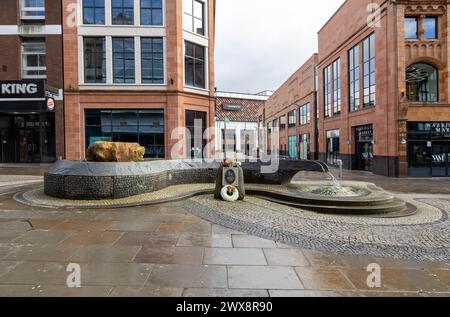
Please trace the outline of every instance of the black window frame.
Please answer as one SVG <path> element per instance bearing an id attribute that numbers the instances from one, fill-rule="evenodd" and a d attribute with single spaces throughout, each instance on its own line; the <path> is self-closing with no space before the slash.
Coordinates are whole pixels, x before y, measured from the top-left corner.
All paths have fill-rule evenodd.
<path id="1" fill-rule="evenodd" d="M 285 113 L 284 115 L 279 116 L 279 128 L 280 130 L 284 130 L 286 127 L 287 121 Z"/>
<path id="2" fill-rule="evenodd" d="M 134 37 L 112 37 L 113 70 L 113 84 L 136 84 L 136 73 L 135 46 L 135 42 Z M 131 52 L 127 52 L 125 42 L 126 40 L 130 40 L 133 46 L 133 50 L 132 54 L 133 58 L 133 77 L 126 77 L 126 68 L 127 54 L 131 54 Z M 123 72 L 123 77 L 116 77 L 116 60 L 119 59 L 116 54 L 122 54 L 122 58 L 123 68 L 122 66 Z M 122 41 L 122 49 L 120 52 L 115 50 L 115 42 L 120 40 Z M 117 78 L 123 78 L 123 81 L 118 81 Z"/>
<path id="3" fill-rule="evenodd" d="M 83 24 L 88 25 L 104 25 L 105 23 L 105 0 L 99 0 L 101 1 L 103 5 L 101 6 L 97 6 L 97 0 L 92 0 L 92 5 L 88 5 L 86 0 L 83 0 Z M 86 22 L 86 12 L 87 10 L 91 10 L 93 11 L 94 19 L 93 23 Z M 102 19 L 98 20 L 97 17 L 97 11 L 103 11 L 103 14 Z"/>
<path id="4" fill-rule="evenodd" d="M 297 124 L 297 110 L 294 109 L 288 113 L 288 127 L 291 128 L 296 126 Z"/>
<path id="5" fill-rule="evenodd" d="M 333 115 L 337 115 L 341 114 L 342 101 L 341 70 L 341 59 L 339 58 L 332 63 L 333 79 Z"/>
<path id="6" fill-rule="evenodd" d="M 410 68 L 416 65 L 424 65 L 429 67 L 433 69 L 436 73 L 436 91 L 435 95 L 436 97 L 435 99 L 427 98 L 429 97 L 425 98 L 427 100 L 420 99 L 421 94 L 419 90 L 419 86 L 415 87 L 417 88 L 416 94 L 414 94 L 418 97 L 415 99 L 411 99 L 411 95 L 412 95 L 410 90 L 411 86 L 407 81 L 406 86 L 406 94 L 409 101 L 415 103 L 438 103 L 440 98 L 439 99 L 440 86 L 439 79 L 440 73 L 438 68 L 433 65 L 429 63 L 423 62 L 417 62 L 407 67 L 406 72 L 407 73 Z M 422 97 L 425 93 L 426 92 L 422 92 Z M 406 78 L 408 78 L 407 74 L 406 73 Z M 430 94 L 429 90 L 427 93 Z"/>
<path id="7" fill-rule="evenodd" d="M 83 66 L 84 72 L 84 83 L 106 83 L 107 78 L 106 55 L 106 37 L 83 37 L 83 54 L 84 68 Z M 87 40 L 102 41 L 102 45 L 103 47 L 101 51 L 97 49 L 99 43 L 96 42 L 94 47 L 95 47 L 94 51 L 90 54 L 102 54 L 102 64 L 100 69 L 97 64 L 98 60 L 98 56 L 91 59 L 95 61 L 94 63 L 94 67 L 89 67 L 95 69 L 95 75 L 96 80 L 88 80 L 87 76 L 88 74 L 88 65 L 87 60 L 88 62 L 87 49 Z M 97 71 L 101 69 L 102 75 L 100 80 L 97 79 L 101 77 L 99 77 Z"/>
<path id="8" fill-rule="evenodd" d="M 132 5 L 131 7 L 125 6 L 125 1 L 128 1 L 126 0 L 112 0 L 111 3 L 111 21 L 112 25 L 133 25 L 135 24 L 134 17 L 134 10 L 135 10 L 134 6 L 134 2 L 135 1 L 131 0 Z M 124 23 L 125 21 L 124 16 L 125 18 L 125 12 L 129 10 L 131 9 L 133 13 L 132 16 L 132 20 L 128 23 Z M 115 16 L 114 13 L 115 10 L 120 10 L 123 17 L 121 21 L 123 22 L 119 24 L 117 19 L 118 15 Z M 114 1 L 121 1 L 121 6 L 114 6 Z"/>
<path id="9" fill-rule="evenodd" d="M 165 120 L 165 110 L 163 109 L 110 109 L 101 108 L 103 109 L 85 109 L 84 113 L 85 119 L 85 148 L 87 149 L 89 145 L 89 137 L 91 136 L 89 130 L 94 129 L 100 129 L 102 134 L 97 136 L 100 137 L 109 138 L 113 141 L 120 141 L 118 136 L 128 134 L 124 132 L 118 132 L 113 128 L 119 128 L 123 126 L 115 124 L 114 116 L 122 112 L 136 113 L 136 124 L 130 127 L 136 128 L 136 132 L 127 133 L 131 135 L 135 134 L 139 144 L 143 145 L 140 137 L 152 135 L 154 138 L 155 142 L 152 146 L 162 148 L 162 151 L 156 151 L 163 155 L 152 156 L 145 153 L 144 158 L 165 158 L 166 136 L 164 132 L 166 123 Z M 156 133 L 144 132 L 142 128 L 155 126 L 150 124 L 142 124 L 141 118 L 147 113 L 153 113 L 156 115 L 162 116 L 162 120 L 160 122 L 159 127 L 162 128 L 163 133 Z M 106 114 L 108 124 L 102 125 L 102 114 Z M 162 140 L 161 144 L 157 143 L 157 134 Z M 95 117 L 96 114 L 101 116 L 100 117 Z M 101 128 L 106 128 L 106 131 L 105 131 Z"/>
<path id="10" fill-rule="evenodd" d="M 200 88 L 201 89 L 206 89 L 207 81 L 206 58 L 206 47 L 187 41 L 185 41 L 185 85 L 188 87 Z M 197 71 L 197 65 L 201 65 L 202 69 L 203 69 L 202 74 L 203 78 L 197 83 L 197 78 L 198 74 Z M 188 79 L 188 66 L 190 61 L 192 61 L 192 74 L 190 74 L 192 77 L 192 84 Z M 198 55 L 196 51 L 200 49 L 204 52 L 200 55 Z M 187 54 L 190 50 L 192 52 L 192 56 Z M 192 46 L 192 49 L 188 49 L 189 46 Z M 198 58 L 201 56 L 202 54 L 204 58 Z"/>
<path id="11" fill-rule="evenodd" d="M 371 34 L 363 40 L 362 50 L 363 48 L 363 77 L 363 108 L 368 108 L 376 106 L 376 53 L 375 36 L 375 32 Z M 366 79 L 368 79 L 368 85 L 366 85 Z M 368 51 L 368 55 L 366 57 L 366 51 Z M 366 68 L 367 66 L 368 73 L 366 73 Z"/>
<path id="12" fill-rule="evenodd" d="M 359 44 L 349 50 L 348 54 L 349 62 L 349 111 L 353 112 L 357 111 L 361 109 L 361 91 L 360 86 L 361 82 L 360 73 L 360 49 Z"/>
<path id="13" fill-rule="evenodd" d="M 159 2 L 157 6 L 154 6 L 154 1 L 156 0 L 148 0 L 150 5 L 148 6 L 147 6 L 142 3 L 146 0 L 140 0 L 140 24 L 146 26 L 150 25 L 155 26 L 163 26 L 164 24 L 164 7 L 163 0 L 158 0 Z M 149 23 L 144 23 L 143 18 L 143 11 L 149 11 L 150 21 Z M 158 12 L 159 10 L 160 14 L 160 19 L 161 23 L 154 23 L 154 12 Z M 160 7 L 159 5 L 160 2 Z"/>
<path id="14" fill-rule="evenodd" d="M 311 123 L 311 107 L 310 103 L 307 103 L 300 107 L 299 108 L 299 122 L 300 126 L 307 125 Z"/>
<path id="15" fill-rule="evenodd" d="M 324 74 L 324 79 L 323 77 L 324 85 L 324 117 L 326 118 L 331 117 L 331 108 L 332 104 L 331 97 L 332 96 L 331 91 L 331 72 L 332 72 L 331 68 L 331 64 L 326 67 L 325 67 L 323 72 Z"/>
<path id="16" fill-rule="evenodd" d="M 165 80 L 164 67 L 164 41 L 162 37 L 140 37 L 141 45 L 141 84 L 164 84 Z M 152 64 L 151 73 L 152 71 L 152 76 L 146 76 L 144 69 L 144 60 L 149 60 Z M 152 50 L 144 53 L 144 41 L 151 41 Z M 154 51 L 155 40 L 161 43 L 156 43 L 161 45 L 161 51 Z M 155 68 L 155 62 L 160 62 L 163 68 Z M 161 76 L 155 76 L 155 69 L 161 71 Z"/>

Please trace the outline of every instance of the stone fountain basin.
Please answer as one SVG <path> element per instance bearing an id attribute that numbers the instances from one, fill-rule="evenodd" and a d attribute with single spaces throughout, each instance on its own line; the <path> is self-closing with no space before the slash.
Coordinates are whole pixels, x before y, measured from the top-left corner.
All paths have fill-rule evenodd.
<path id="1" fill-rule="evenodd" d="M 48 196 L 65 199 L 84 200 L 119 199 L 154 192 L 174 185 L 214 183 L 220 163 L 215 161 L 209 162 L 202 160 L 162 160 L 131 163 L 105 163 L 78 161 L 58 161 L 44 173 L 44 191 Z M 271 164 L 259 161 L 251 162 L 244 162 L 242 166 L 246 183 L 261 184 L 279 184 L 290 183 L 291 179 L 300 171 L 323 172 L 328 170 L 323 162 L 296 160 L 279 160 L 278 169 L 268 173 L 261 172 Z"/>
<path id="2" fill-rule="evenodd" d="M 416 213 L 417 209 L 414 206 L 406 204 L 404 201 L 397 198 L 392 194 L 387 192 L 371 183 L 355 182 L 342 182 L 342 186 L 358 190 L 362 193 L 359 196 L 341 197 L 324 196 L 311 193 L 311 190 L 325 186 L 331 186 L 330 182 L 324 181 L 315 181 L 313 182 L 294 182 L 286 185 L 284 189 L 276 190 L 248 190 L 247 193 L 280 204 L 321 213 L 336 214 L 362 215 L 395 214 L 404 215 Z"/>

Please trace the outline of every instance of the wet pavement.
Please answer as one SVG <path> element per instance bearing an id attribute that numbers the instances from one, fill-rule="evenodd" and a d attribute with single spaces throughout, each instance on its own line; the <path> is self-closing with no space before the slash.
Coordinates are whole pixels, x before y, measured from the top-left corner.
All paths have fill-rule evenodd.
<path id="1" fill-rule="evenodd" d="M 424 262 L 365 256 L 353 256 L 302 249 L 249 235 L 201 219 L 186 211 L 184 202 L 154 206 L 99 210 L 49 209 L 25 206 L 13 200 L 12 196 L 20 182 L 30 188 L 36 186 L 27 182 L 37 179 L 25 177 L 21 179 L 6 176 L 0 178 L 0 268 L 0 296 L 227 296 L 234 297 L 303 296 L 450 296 L 450 263 L 434 261 Z M 431 193 L 446 194 L 450 180 L 435 181 L 427 180 L 397 180 L 361 175 L 353 175 L 383 186 L 380 182 L 386 182 L 388 190 L 413 192 L 421 186 Z M 66 281 L 69 274 L 66 270 L 69 263 L 78 263 L 81 268 L 81 288 L 67 288 Z M 370 288 L 367 283 L 368 277 L 367 266 L 374 263 L 381 267 L 381 288 Z M 448 234 L 450 228 L 443 228 L 442 234 Z"/>

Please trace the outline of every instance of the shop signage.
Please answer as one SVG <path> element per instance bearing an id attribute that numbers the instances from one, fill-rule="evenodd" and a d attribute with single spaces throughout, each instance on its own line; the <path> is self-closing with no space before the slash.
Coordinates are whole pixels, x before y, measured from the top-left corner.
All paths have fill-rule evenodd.
<path id="1" fill-rule="evenodd" d="M 447 156 L 444 152 L 444 154 L 440 154 L 432 155 L 433 161 L 433 163 L 445 163 L 447 160 Z"/>
<path id="2" fill-rule="evenodd" d="M 55 102 L 53 98 L 48 98 L 47 101 L 47 109 L 50 111 L 54 111 L 55 107 Z"/>
<path id="3" fill-rule="evenodd" d="M 242 109 L 242 105 L 237 103 L 224 103 L 222 107 L 223 107 L 223 110 L 228 111 L 240 111 Z"/>
<path id="4" fill-rule="evenodd" d="M 45 96 L 44 81 L 34 80 L 23 80 L 21 81 L 0 81 L 0 102 L 11 101 L 45 101 Z"/>
<path id="5" fill-rule="evenodd" d="M 432 123 L 426 123 L 425 126 L 427 131 L 431 131 L 429 130 L 439 133 L 450 133 L 450 122 L 434 122 Z"/>
<path id="6" fill-rule="evenodd" d="M 366 125 L 368 126 L 364 126 L 356 127 L 357 139 L 360 142 L 369 142 L 373 140 L 373 129 L 372 125 Z"/>

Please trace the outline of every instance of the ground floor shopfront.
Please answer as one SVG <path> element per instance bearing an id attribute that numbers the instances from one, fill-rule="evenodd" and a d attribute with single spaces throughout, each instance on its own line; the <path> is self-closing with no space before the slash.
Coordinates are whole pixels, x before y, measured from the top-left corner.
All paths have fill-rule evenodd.
<path id="1" fill-rule="evenodd" d="M 450 122 L 407 122 L 407 129 L 408 135 L 407 142 L 408 176 L 415 177 L 450 177 Z"/>
<path id="2" fill-rule="evenodd" d="M 0 163 L 53 163 L 59 156 L 63 156 L 64 150 L 63 142 L 64 136 L 62 123 L 63 107 L 62 101 L 55 101 L 52 97 L 51 102 L 47 102 L 48 98 L 44 80 L 21 80 L 17 81 L 0 81 Z"/>
<path id="3" fill-rule="evenodd" d="M 206 96 L 202 97 L 176 94 L 170 95 L 163 93 L 101 92 L 77 94 L 66 94 L 66 158 L 71 159 L 84 159 L 87 147 L 98 141 L 107 141 L 137 143 L 145 148 L 145 159 L 167 159 L 187 157 L 204 157 L 208 141 L 205 137 L 205 132 L 214 122 L 214 116 L 213 112 L 214 100 Z"/>
<path id="4" fill-rule="evenodd" d="M 1 143 L 0 154 L 1 163 L 50 163 L 56 161 L 56 146 L 55 123 L 55 114 L 51 112 L 43 112 L 39 113 L 0 113 L 0 139 Z"/>

